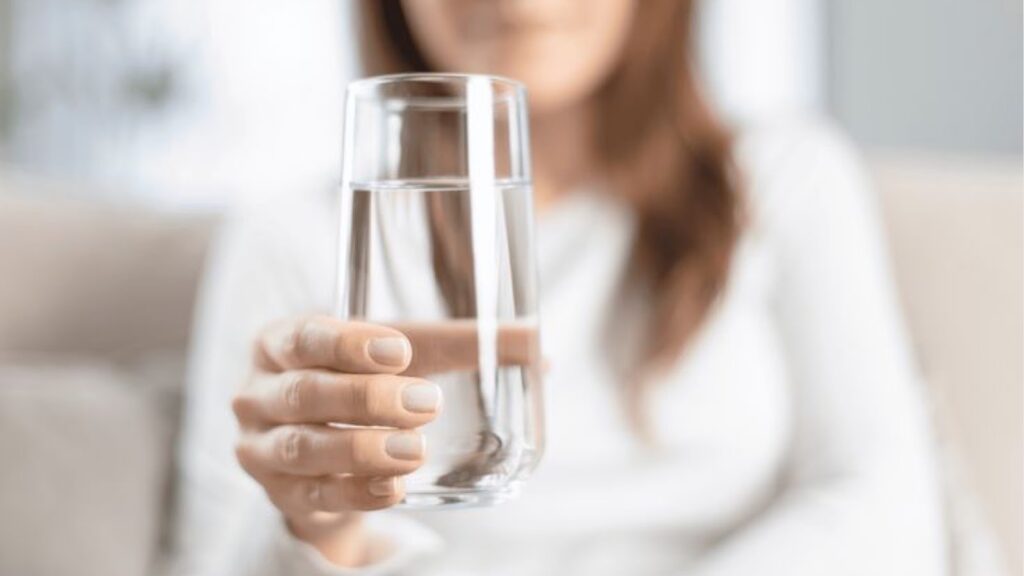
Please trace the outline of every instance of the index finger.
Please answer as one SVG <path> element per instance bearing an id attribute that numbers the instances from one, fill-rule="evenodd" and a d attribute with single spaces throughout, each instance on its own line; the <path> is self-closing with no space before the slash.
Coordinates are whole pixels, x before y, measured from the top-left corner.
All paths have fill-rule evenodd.
<path id="1" fill-rule="evenodd" d="M 256 351 L 258 364 L 266 370 L 277 371 L 310 368 L 321 368 L 340 372 L 361 374 L 388 373 L 396 374 L 405 370 L 411 360 L 412 350 L 408 340 L 399 330 L 379 325 L 360 322 L 345 321 L 329 316 L 308 316 L 281 320 L 270 324 L 257 339 Z"/>

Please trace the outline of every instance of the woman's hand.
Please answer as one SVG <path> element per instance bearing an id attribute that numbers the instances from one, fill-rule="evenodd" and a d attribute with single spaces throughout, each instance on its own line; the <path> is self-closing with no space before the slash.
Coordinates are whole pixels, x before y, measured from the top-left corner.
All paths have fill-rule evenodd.
<path id="1" fill-rule="evenodd" d="M 411 343 L 398 330 L 373 324 L 346 322 L 328 316 L 314 316 L 275 322 L 260 335 L 255 346 L 252 375 L 235 397 L 232 405 L 242 431 L 235 450 L 242 467 L 263 486 L 274 505 L 281 511 L 294 534 L 318 547 L 328 559 L 338 564 L 358 564 L 366 560 L 367 548 L 354 511 L 387 508 L 401 500 L 404 491 L 401 477 L 417 469 L 424 461 L 426 447 L 423 436 L 414 429 L 435 419 L 441 406 L 441 388 L 421 378 L 397 375 L 407 369 L 412 358 Z"/>

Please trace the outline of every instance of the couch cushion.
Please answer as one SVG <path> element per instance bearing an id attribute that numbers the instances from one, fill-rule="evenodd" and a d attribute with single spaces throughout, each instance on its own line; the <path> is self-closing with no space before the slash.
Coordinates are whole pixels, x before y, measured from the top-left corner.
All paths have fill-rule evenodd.
<path id="1" fill-rule="evenodd" d="M 0 351 L 50 352 L 126 359 L 153 349 L 183 349 L 187 339 L 196 286 L 214 218 L 196 215 L 168 214 L 128 207 L 115 207 L 58 196 L 53 186 L 0 173 L 0 226 Z"/>
<path id="2" fill-rule="evenodd" d="M 179 358 L 155 358 L 130 366 L 40 358 L 0 363 L 0 511 L 0 574 L 74 574 L 84 576 L 141 576 L 148 573 L 160 541 L 178 410 L 177 392 L 182 362 Z"/>
<path id="3" fill-rule="evenodd" d="M 1021 573 L 1024 536 L 1022 489 L 1024 467 L 1022 441 L 1024 361 L 1024 312 L 1021 299 L 1024 256 L 1022 209 L 1024 182 L 1019 159 L 989 161 L 890 154 L 873 158 L 874 175 L 880 188 L 897 278 L 916 349 L 936 403 L 945 437 L 953 441 L 963 457 L 965 480 L 977 490 L 986 513 L 995 526 L 1013 573 Z"/>

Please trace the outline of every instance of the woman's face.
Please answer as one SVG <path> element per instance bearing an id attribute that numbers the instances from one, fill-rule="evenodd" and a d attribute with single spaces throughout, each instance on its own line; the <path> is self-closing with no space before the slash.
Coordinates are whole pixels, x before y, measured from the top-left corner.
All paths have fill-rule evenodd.
<path id="1" fill-rule="evenodd" d="M 592 94 L 615 66 L 625 43 L 632 21 L 636 0 L 401 0 L 414 39 L 429 64 L 438 71 L 497 74 L 522 81 L 528 86 L 532 111 L 540 114 L 565 108 L 582 101 Z"/>

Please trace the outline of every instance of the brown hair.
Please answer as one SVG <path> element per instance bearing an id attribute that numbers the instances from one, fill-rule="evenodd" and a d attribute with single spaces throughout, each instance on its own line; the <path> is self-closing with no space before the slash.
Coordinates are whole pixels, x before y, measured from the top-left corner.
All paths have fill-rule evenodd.
<path id="1" fill-rule="evenodd" d="M 690 54 L 695 0 L 644 0 L 636 3 L 636 16 L 620 62 L 597 94 L 597 155 L 611 177 L 614 191 L 626 200 L 638 217 L 634 264 L 649 288 L 651 303 L 644 355 L 638 368 L 645 373 L 667 366 L 678 357 L 706 316 L 725 285 L 733 251 L 742 227 L 742 200 L 731 157 L 731 138 L 704 101 Z M 361 7 L 360 35 L 362 63 L 367 74 L 431 71 L 408 29 L 400 0 L 363 0 Z M 631 415 L 639 415 L 642 386 L 631 387 Z M 643 384 L 651 378 L 636 377 L 632 380 Z"/>

